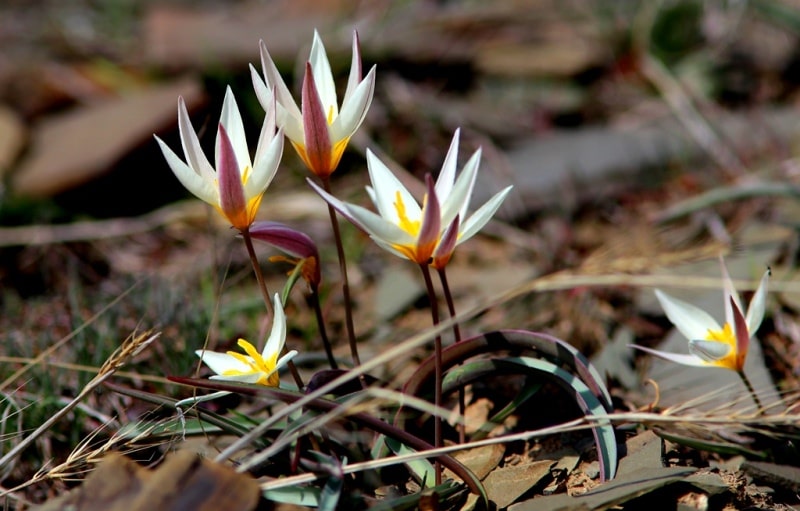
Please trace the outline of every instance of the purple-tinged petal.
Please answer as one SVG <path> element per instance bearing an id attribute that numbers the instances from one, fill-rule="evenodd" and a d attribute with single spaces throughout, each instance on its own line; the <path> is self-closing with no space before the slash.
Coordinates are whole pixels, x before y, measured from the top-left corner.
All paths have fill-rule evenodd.
<path id="1" fill-rule="evenodd" d="M 328 129 L 328 120 L 316 86 L 311 64 L 307 62 L 302 91 L 302 109 L 305 143 L 305 163 L 313 173 L 324 178 L 329 176 L 335 169 L 331 168 L 331 156 L 332 146 Z"/>
<path id="2" fill-rule="evenodd" d="M 220 209 L 236 229 L 243 229 L 249 226 L 250 221 L 247 214 L 247 206 L 240 171 L 231 142 L 224 127 L 220 123 L 218 135 L 218 145 L 217 150 L 219 155 L 218 170 L 220 201 Z"/>
<path id="3" fill-rule="evenodd" d="M 426 174 L 425 178 L 427 187 L 426 199 L 423 207 L 422 218 L 417 244 L 417 263 L 423 264 L 428 264 L 432 256 L 434 250 L 439 240 L 439 236 L 441 231 L 441 213 L 433 179 L 430 174 Z"/>
<path id="4" fill-rule="evenodd" d="M 733 323 L 736 339 L 736 370 L 740 371 L 743 370 L 749 347 L 750 335 L 746 320 L 741 311 L 734 301 L 733 296 L 730 299 L 730 305 L 732 309 L 733 317 Z"/>
<path id="5" fill-rule="evenodd" d="M 671 353 L 653 349 L 633 344 L 628 346 L 669 361 L 688 366 L 703 367 L 707 367 L 709 364 L 698 358 L 693 355 Z"/>
<path id="6" fill-rule="evenodd" d="M 281 223 L 272 221 L 259 221 L 253 223 L 249 231 L 253 238 L 262 241 L 279 249 L 287 253 L 292 256 L 302 258 L 313 257 L 318 258 L 318 250 L 316 245 L 310 237 L 306 234 Z"/>
<path id="7" fill-rule="evenodd" d="M 447 228 L 434 252 L 431 266 L 438 270 L 445 268 L 451 258 L 457 244 L 460 225 L 460 219 L 458 214 Z"/>

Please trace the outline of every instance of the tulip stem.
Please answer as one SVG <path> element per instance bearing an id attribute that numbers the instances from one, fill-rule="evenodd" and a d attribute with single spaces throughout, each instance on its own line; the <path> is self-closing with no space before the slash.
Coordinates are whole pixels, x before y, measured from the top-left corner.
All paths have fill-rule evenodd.
<path id="1" fill-rule="evenodd" d="M 270 296 L 262 271 L 261 267 L 255 252 L 249 228 L 245 228 L 240 231 L 253 267 L 256 278 L 267 312 L 267 319 L 271 321 L 273 312 L 272 311 Z"/>
<path id="2" fill-rule="evenodd" d="M 437 448 L 443 446 L 442 435 L 442 419 L 439 413 L 442 405 L 443 372 L 442 351 L 442 343 L 440 334 L 435 336 L 434 343 L 435 379 L 434 400 L 434 404 L 436 411 L 434 418 L 434 447 Z M 420 266 L 424 279 L 429 298 L 433 325 L 438 325 L 439 321 L 438 303 L 436 294 L 434 289 L 429 267 L 427 263 L 422 263 Z M 442 481 L 441 466 L 437 460 L 435 463 L 435 485 L 440 485 Z"/>
<path id="3" fill-rule="evenodd" d="M 353 321 L 352 308 L 346 262 L 341 235 L 335 209 L 328 203 L 328 209 L 335 240 L 336 244 L 342 282 L 342 288 L 344 304 L 346 331 L 348 335 L 350 349 L 354 364 L 357 366 L 361 364 L 358 353 Z M 321 179 L 323 189 L 328 193 L 332 195 L 329 178 L 325 177 Z"/>
<path id="4" fill-rule="evenodd" d="M 445 300 L 446 301 L 450 318 L 454 318 L 456 314 L 454 302 L 447 278 L 446 271 L 446 267 L 442 267 L 437 269 Z M 464 387 L 460 386 L 458 389 L 458 395 L 459 417 L 462 419 L 458 425 L 459 442 L 463 444 L 466 440 L 465 425 L 464 418 L 466 405 Z M 454 343 L 457 343 L 461 341 L 460 325 L 457 322 L 453 324 Z"/>
<path id="5" fill-rule="evenodd" d="M 746 375 L 743 370 L 739 370 L 737 373 L 747 388 L 754 400 L 757 407 L 758 416 L 762 414 L 764 410 L 764 408 L 756 392 L 749 379 Z"/>
<path id="6" fill-rule="evenodd" d="M 269 293 L 252 241 L 252 237 L 248 227 L 241 230 L 240 232 L 244 240 L 247 251 L 252 264 L 257 281 L 266 307 L 268 324 L 273 320 L 273 313 Z M 297 368 L 293 361 L 289 360 L 287 365 L 299 390 L 304 389 L 304 384 Z M 284 355 L 287 349 L 284 346 Z"/>
<path id="7" fill-rule="evenodd" d="M 338 365 L 334 356 L 329 338 L 328 338 L 323 315 L 319 298 L 318 289 L 314 288 L 308 295 L 309 299 L 311 300 L 319 330 L 319 334 L 323 342 L 323 344 L 331 369 L 338 369 Z"/>

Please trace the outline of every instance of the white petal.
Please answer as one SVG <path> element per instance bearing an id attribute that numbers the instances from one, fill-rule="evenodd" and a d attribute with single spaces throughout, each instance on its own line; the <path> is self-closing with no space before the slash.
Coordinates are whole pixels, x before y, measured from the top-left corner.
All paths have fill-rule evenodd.
<path id="1" fill-rule="evenodd" d="M 269 186 L 277 172 L 282 156 L 284 144 L 283 130 L 279 130 L 272 139 L 266 149 L 259 145 L 251 176 L 245 184 L 245 191 L 246 197 L 250 198 L 260 193 Z"/>
<path id="2" fill-rule="evenodd" d="M 446 208 L 446 202 L 449 197 L 454 184 L 457 165 L 459 145 L 460 128 L 457 128 L 455 132 L 441 170 L 436 182 L 435 188 L 437 197 L 442 203 L 443 211 L 442 218 L 446 218 L 444 211 Z M 444 220 L 444 223 L 449 224 L 455 216 L 455 212 L 449 220 Z"/>
<path id="3" fill-rule="evenodd" d="M 382 217 L 360 206 L 351 204 L 347 204 L 347 209 L 354 222 L 374 238 L 380 239 L 390 244 L 410 245 L 416 242 L 416 239 L 392 222 L 386 220 Z"/>
<path id="4" fill-rule="evenodd" d="M 723 295 L 725 315 L 725 322 L 731 325 L 734 325 L 734 317 L 730 298 L 733 298 L 736 306 L 740 311 L 744 312 L 739 295 L 734 287 L 726 266 L 722 257 L 720 256 L 720 262 L 723 281 Z"/>
<path id="5" fill-rule="evenodd" d="M 449 225 L 457 214 L 462 220 L 467 218 L 467 212 L 476 180 L 481 156 L 481 149 L 478 149 L 470 158 L 455 183 L 447 198 L 443 199 L 439 196 L 444 202 L 442 209 L 442 220 L 444 224 Z"/>
<path id="6" fill-rule="evenodd" d="M 353 34 L 351 64 L 346 91 L 342 103 L 343 105 L 348 102 L 358 84 L 362 81 L 361 70 L 361 58 L 357 31 L 354 29 Z"/>
<path id="7" fill-rule="evenodd" d="M 320 99 L 325 110 L 325 114 L 329 119 L 337 117 L 339 110 L 337 102 L 337 97 L 335 85 L 329 61 L 325 51 L 324 45 L 317 31 L 315 30 L 309 61 L 311 64 L 314 80 Z M 329 117 L 331 110 L 334 116 Z"/>
<path id="8" fill-rule="evenodd" d="M 249 66 L 251 78 L 255 93 L 258 100 L 264 110 L 267 111 L 272 103 L 272 90 L 266 83 L 254 66 L 251 63 Z"/>
<path id="9" fill-rule="evenodd" d="M 271 332 L 263 350 L 262 355 L 265 359 L 269 359 L 273 354 L 282 352 L 286 336 L 286 317 L 279 294 L 275 293 L 273 300 L 273 308 L 274 312 L 273 321 Z"/>
<path id="10" fill-rule="evenodd" d="M 248 372 L 252 370 L 249 366 L 243 363 L 234 357 L 225 353 L 220 353 L 211 351 L 197 350 L 195 352 L 210 369 L 216 373 L 221 375 L 223 373 L 231 370 L 243 372 Z"/>
<path id="11" fill-rule="evenodd" d="M 279 358 L 276 364 L 276 371 L 283 367 L 299 353 L 295 350 L 289 350 L 286 354 Z"/>
<path id="12" fill-rule="evenodd" d="M 707 337 L 709 330 L 719 331 L 721 328 L 717 322 L 706 312 L 693 305 L 678 299 L 672 297 L 657 289 L 655 291 L 656 296 L 668 318 L 683 335 L 688 339 L 703 339 Z"/>
<path id="13" fill-rule="evenodd" d="M 262 377 L 262 373 L 258 372 L 253 373 L 236 375 L 213 375 L 208 378 L 214 380 L 235 382 L 253 384 L 257 383 L 260 378 Z"/>
<path id="14" fill-rule="evenodd" d="M 457 244 L 460 244 L 469 239 L 482 229 L 485 225 L 495 214 L 513 187 L 509 186 L 496 194 L 488 201 L 470 216 L 462 225 Z"/>
<path id="15" fill-rule="evenodd" d="M 721 342 L 696 339 L 689 340 L 689 353 L 708 363 L 715 363 L 731 353 L 731 346 Z"/>
<path id="16" fill-rule="evenodd" d="M 302 119 L 302 115 L 294 99 L 288 89 L 272 59 L 263 40 L 259 43 L 262 68 L 267 86 L 271 89 L 275 89 L 276 97 L 278 102 L 286 111 L 288 116 L 298 119 Z M 266 109 L 268 103 L 262 102 L 262 106 Z M 286 128 L 287 136 L 289 136 L 288 128 Z"/>
<path id="17" fill-rule="evenodd" d="M 183 150 L 186 157 L 187 164 L 198 173 L 207 181 L 214 181 L 216 177 L 216 173 L 203 152 L 197 135 L 191 123 L 185 103 L 182 97 L 179 98 L 178 117 L 179 130 L 180 138 Z"/>
<path id="18" fill-rule="evenodd" d="M 405 213 L 408 219 L 412 221 L 421 220 L 421 210 L 416 200 L 406 188 L 382 162 L 371 151 L 367 149 L 367 164 L 371 181 L 375 194 L 375 201 L 380 215 L 397 226 L 400 220 L 395 204 L 398 191 L 405 208 Z"/>
<path id="19" fill-rule="evenodd" d="M 629 347 L 637 349 L 666 360 L 688 366 L 703 367 L 708 366 L 708 364 L 700 359 L 692 355 L 671 353 L 652 349 L 646 347 L 635 345 L 629 345 Z"/>
<path id="20" fill-rule="evenodd" d="M 230 87 L 228 85 L 224 99 L 220 118 L 220 122 L 224 127 L 231 142 L 236 158 L 240 173 L 247 167 L 252 167 L 249 151 L 242 119 L 236 100 Z M 217 155 L 217 168 L 219 168 L 219 155 Z M 219 138 L 216 147 L 219 148 Z"/>
<path id="21" fill-rule="evenodd" d="M 185 163 L 157 136 L 155 137 L 167 162 L 176 177 L 187 190 L 200 199 L 212 205 L 217 205 L 219 201 L 218 196 L 218 191 L 212 182 L 207 181 Z"/>
<path id="22" fill-rule="evenodd" d="M 340 112 L 329 128 L 332 140 L 341 140 L 351 136 L 359 128 L 366 116 L 372 101 L 374 93 L 375 77 L 375 68 L 373 67 L 367 76 L 358 86 L 352 95 L 343 104 Z"/>
<path id="23" fill-rule="evenodd" d="M 759 328 L 764 316 L 766 306 L 767 292 L 767 286 L 771 271 L 768 269 L 764 274 L 758 287 L 749 304 L 746 317 L 746 322 L 749 334 L 753 336 Z"/>
<path id="24" fill-rule="evenodd" d="M 344 216 L 357 227 L 362 230 L 365 230 L 363 226 L 354 218 L 352 216 L 348 208 L 349 205 L 328 193 L 318 185 L 310 179 L 306 177 L 306 181 L 312 189 L 316 192 L 327 202 L 332 206 L 341 214 Z"/>
<path id="25" fill-rule="evenodd" d="M 371 236 L 371 238 L 374 242 L 377 245 L 381 248 L 392 254 L 405 260 L 408 260 L 408 256 L 398 250 L 392 245 L 380 239 Z"/>

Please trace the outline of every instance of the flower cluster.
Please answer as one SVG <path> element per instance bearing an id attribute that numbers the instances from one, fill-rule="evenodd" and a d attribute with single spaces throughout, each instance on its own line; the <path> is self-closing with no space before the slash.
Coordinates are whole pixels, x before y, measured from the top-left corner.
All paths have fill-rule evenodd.
<path id="1" fill-rule="evenodd" d="M 437 180 L 426 175 L 426 193 L 420 204 L 373 152 L 368 150 L 367 165 L 371 183 L 367 190 L 378 213 L 340 201 L 331 194 L 327 184 L 352 136 L 362 124 L 372 101 L 375 85 L 375 66 L 363 77 L 358 36 L 354 32 L 350 73 L 343 99 L 339 104 L 332 70 L 322 40 L 315 30 L 303 81 L 300 108 L 290 93 L 264 43 L 260 42 L 261 74 L 251 65 L 252 82 L 258 99 L 266 112 L 252 161 L 238 105 L 230 88 L 226 92 L 217 130 L 214 165 L 205 156 L 182 97 L 178 102 L 178 124 L 184 159 L 180 158 L 160 137 L 155 137 L 172 172 L 192 194 L 213 206 L 250 244 L 250 238 L 262 241 L 288 254 L 274 258 L 295 264 L 295 273 L 305 280 L 312 294 L 316 294 L 322 279 L 318 251 L 313 241 L 305 234 L 277 222 L 255 221 L 265 191 L 276 174 L 282 155 L 285 135 L 309 170 L 323 182 L 323 188 L 309 180 L 310 185 L 334 208 L 386 250 L 419 264 L 442 270 L 450 261 L 456 246 L 474 236 L 494 215 L 511 189 L 506 187 L 470 216 L 468 211 L 481 157 L 480 148 L 470 157 L 460 174 L 456 177 L 459 142 L 459 130 L 455 134 Z M 261 354 L 246 340 L 240 339 L 237 344 L 246 353 L 197 351 L 204 363 L 217 374 L 211 378 L 272 386 L 279 385 L 278 369 L 289 363 L 296 352 L 283 353 L 287 323 L 281 301 L 276 293 L 272 306 L 274 311 L 272 331 Z M 326 344 L 332 367 L 335 363 L 330 347 Z"/>

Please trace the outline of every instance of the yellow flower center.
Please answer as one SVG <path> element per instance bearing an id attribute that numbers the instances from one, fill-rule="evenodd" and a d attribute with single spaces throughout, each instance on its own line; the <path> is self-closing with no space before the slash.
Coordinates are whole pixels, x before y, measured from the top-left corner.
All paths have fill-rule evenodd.
<path id="1" fill-rule="evenodd" d="M 334 107 L 332 104 L 329 108 L 327 117 L 327 121 L 328 125 L 332 124 L 334 120 Z"/>
<path id="2" fill-rule="evenodd" d="M 232 369 L 224 371 L 221 375 L 228 376 L 242 376 L 256 374 L 261 374 L 256 383 L 267 386 L 275 387 L 279 386 L 279 376 L 275 368 L 277 364 L 278 353 L 274 353 L 267 359 L 257 352 L 256 348 L 250 343 L 243 339 L 239 339 L 237 345 L 247 353 L 247 356 L 229 350 L 227 354 L 233 357 L 251 370 L 247 371 Z"/>
<path id="3" fill-rule="evenodd" d="M 396 191 L 396 199 L 393 204 L 397 212 L 399 220 L 399 227 L 414 237 L 418 236 L 421 226 L 421 220 L 415 220 L 413 221 L 408 218 L 405 205 L 402 199 L 400 191 Z"/>
<path id="4" fill-rule="evenodd" d="M 395 244 L 391 246 L 410 260 L 419 264 L 428 263 L 432 253 L 435 247 L 438 243 L 438 239 L 423 246 L 418 246 L 422 220 L 411 220 L 408 216 L 400 191 L 396 191 L 396 199 L 393 204 L 396 210 L 398 217 L 398 226 L 416 240 L 413 244 L 406 245 Z M 426 206 L 427 198 L 427 193 L 423 200 L 422 208 L 424 217 L 424 210 Z"/>
<path id="5" fill-rule="evenodd" d="M 724 357 L 709 364 L 716 366 L 727 368 L 733 370 L 739 370 L 739 355 L 737 352 L 737 342 L 735 333 L 729 323 L 725 323 L 722 330 L 713 330 L 709 329 L 707 334 L 705 340 L 723 343 L 727 345 L 731 348 L 728 354 Z"/>

